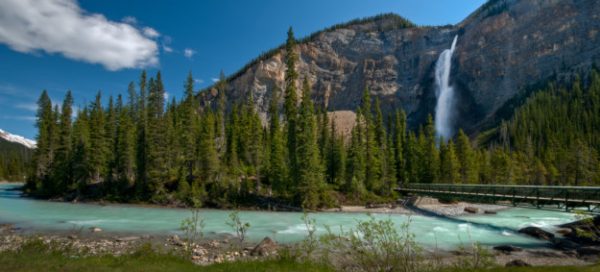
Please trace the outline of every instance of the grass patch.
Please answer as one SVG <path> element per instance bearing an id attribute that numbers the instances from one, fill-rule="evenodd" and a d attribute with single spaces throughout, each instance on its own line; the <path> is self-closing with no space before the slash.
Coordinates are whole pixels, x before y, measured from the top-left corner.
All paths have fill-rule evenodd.
<path id="1" fill-rule="evenodd" d="M 29 271 L 33 272 L 42 271 L 87 271 L 102 272 L 107 271 L 129 272 L 142 271 L 146 272 L 159 271 L 205 271 L 209 272 L 244 271 L 333 271 L 331 268 L 311 263 L 297 262 L 290 260 L 279 260 L 236 262 L 202 266 L 196 265 L 182 257 L 169 253 L 160 253 L 147 244 L 134 253 L 121 256 L 83 256 L 73 253 L 69 250 L 59 251 L 53 249 L 39 241 L 26 243 L 19 251 L 0 253 L 0 271 Z"/>

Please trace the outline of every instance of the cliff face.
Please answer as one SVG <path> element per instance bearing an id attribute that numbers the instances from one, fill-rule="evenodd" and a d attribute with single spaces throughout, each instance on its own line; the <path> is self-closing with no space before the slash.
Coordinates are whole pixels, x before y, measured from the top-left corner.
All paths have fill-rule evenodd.
<path id="1" fill-rule="evenodd" d="M 458 44 L 454 55 L 451 79 L 458 95 L 457 108 L 458 124 L 467 130 L 474 131 L 493 119 L 497 111 L 510 99 L 514 97 L 528 85 L 545 80 L 561 71 L 588 68 L 600 61 L 600 0 L 492 0 L 457 25 L 440 27 L 400 27 L 396 25 L 398 17 L 388 16 L 320 33 L 308 41 L 298 45 L 300 60 L 297 67 L 302 78 L 308 77 L 313 87 L 313 98 L 319 104 L 325 105 L 329 111 L 342 111 L 355 110 L 360 101 L 362 92 L 367 86 L 372 95 L 379 97 L 385 111 L 401 107 L 407 112 L 411 124 L 420 124 L 428 114 L 433 114 L 435 107 L 434 69 L 439 54 L 451 45 L 453 37 L 458 34 Z M 269 104 L 271 90 L 277 85 L 283 90 L 285 73 L 284 50 L 279 51 L 256 63 L 230 79 L 226 93 L 229 102 L 246 99 L 248 92 L 252 93 L 260 112 L 264 115 Z M 214 100 L 215 90 L 201 93 L 205 101 Z"/>

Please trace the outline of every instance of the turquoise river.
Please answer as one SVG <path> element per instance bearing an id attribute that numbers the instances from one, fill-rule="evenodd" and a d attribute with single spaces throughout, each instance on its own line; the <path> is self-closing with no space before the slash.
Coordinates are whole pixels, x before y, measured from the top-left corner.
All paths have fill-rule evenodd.
<path id="1" fill-rule="evenodd" d="M 106 233 L 145 235 L 168 235 L 179 234 L 180 221 L 190 216 L 190 211 L 183 209 L 152 207 L 144 207 L 128 205 L 112 205 L 78 204 L 44 201 L 21 197 L 20 191 L 10 190 L 20 186 L 15 184 L 0 184 L 0 223 L 12 223 L 28 232 L 40 232 L 67 231 L 99 226 Z M 500 212 L 496 215 L 478 215 L 462 216 L 450 219 L 414 215 L 410 216 L 395 214 L 377 214 L 372 216 L 379 219 L 392 219 L 398 228 L 410 219 L 409 229 L 415 235 L 417 242 L 424 246 L 451 249 L 462 245 L 466 246 L 474 242 L 479 242 L 484 245 L 510 244 L 528 247 L 537 247 L 546 246 L 545 242 L 529 238 L 517 233 L 518 229 L 528 226 L 535 226 L 551 230 L 557 225 L 576 220 L 575 215 L 561 212 L 519 208 L 512 208 Z M 307 232 L 302 220 L 302 213 L 284 212 L 240 211 L 240 217 L 251 225 L 248 232 L 249 239 L 256 241 L 268 236 L 280 242 L 294 242 L 303 239 Z M 318 234 L 325 233 L 327 225 L 335 232 L 341 227 L 346 231 L 356 226 L 357 220 L 367 220 L 369 215 L 360 213 L 333 213 L 321 212 L 308 215 L 316 220 Z M 205 224 L 204 232 L 207 237 L 231 234 L 233 230 L 226 224 L 230 210 L 201 210 Z"/>

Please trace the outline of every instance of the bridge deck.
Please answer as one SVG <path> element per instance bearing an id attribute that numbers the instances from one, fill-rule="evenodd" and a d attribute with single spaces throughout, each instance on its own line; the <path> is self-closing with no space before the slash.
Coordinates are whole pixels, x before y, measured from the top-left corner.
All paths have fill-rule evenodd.
<path id="1" fill-rule="evenodd" d="M 510 200 L 513 204 L 525 202 L 533 204 L 539 207 L 544 204 L 562 204 L 565 209 L 568 210 L 573 207 L 577 207 L 586 206 L 590 212 L 600 212 L 600 187 L 576 186 L 543 186 L 521 185 L 491 185 L 481 184 L 477 185 L 463 184 L 407 184 L 395 190 L 405 193 L 411 193 L 421 195 L 444 196 L 479 198 L 484 198 L 491 201 Z"/>

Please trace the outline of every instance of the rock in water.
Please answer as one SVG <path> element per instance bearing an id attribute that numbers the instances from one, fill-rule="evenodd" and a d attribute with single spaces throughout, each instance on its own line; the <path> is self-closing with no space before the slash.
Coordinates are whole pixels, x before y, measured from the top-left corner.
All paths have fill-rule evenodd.
<path id="1" fill-rule="evenodd" d="M 274 241 L 269 237 L 265 237 L 261 242 L 254 247 L 250 253 L 253 256 L 267 256 L 273 254 L 277 251 L 278 247 L 277 243 Z"/>
<path id="2" fill-rule="evenodd" d="M 551 233 L 541 229 L 537 227 L 530 226 L 519 230 L 518 232 L 521 233 L 540 239 L 550 241 L 555 237 L 555 235 Z"/>
<path id="3" fill-rule="evenodd" d="M 479 213 L 479 208 L 475 207 L 468 206 L 464 208 L 464 211 L 470 213 L 476 214 Z"/>

